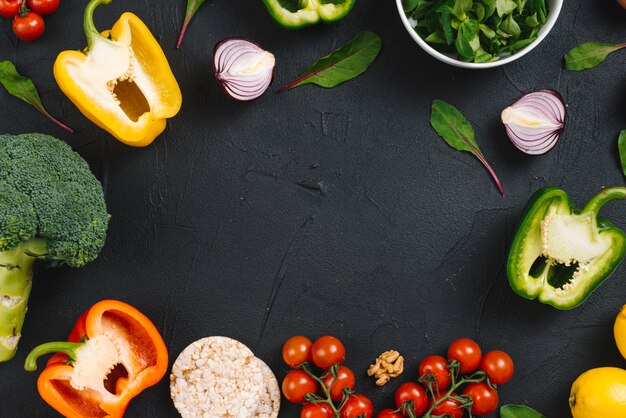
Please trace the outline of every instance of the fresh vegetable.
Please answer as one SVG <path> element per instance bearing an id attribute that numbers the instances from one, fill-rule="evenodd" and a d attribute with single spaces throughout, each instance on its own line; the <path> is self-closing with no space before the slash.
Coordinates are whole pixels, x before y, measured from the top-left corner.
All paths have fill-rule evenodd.
<path id="1" fill-rule="evenodd" d="M 373 414 L 373 406 L 370 400 L 365 396 L 361 394 L 351 394 L 342 409 L 341 408 L 340 418 L 371 418 Z"/>
<path id="2" fill-rule="evenodd" d="M 462 338 L 455 341 L 449 346 L 447 355 L 448 359 L 458 361 L 460 366 L 459 373 L 462 374 L 468 374 L 477 370 L 481 363 L 482 354 L 479 345 L 471 339 L 466 338 Z"/>
<path id="3" fill-rule="evenodd" d="M 273 54 L 263 49 L 257 44 L 245 39 L 237 38 L 228 38 L 217 43 L 214 50 L 213 67 L 214 74 L 223 91 L 233 99 L 239 101 L 251 101 L 261 96 L 267 89 L 272 82 L 275 63 L 275 58 Z"/>
<path id="4" fill-rule="evenodd" d="M 384 352 L 376 359 L 375 363 L 370 366 L 367 372 L 368 376 L 375 376 L 377 386 L 384 386 L 390 379 L 398 377 L 404 370 L 404 358 L 397 350 L 389 350 Z"/>
<path id="5" fill-rule="evenodd" d="M 319 403 L 305 403 L 301 409 L 300 418 L 332 418 L 334 415 L 332 410 L 327 404 Z"/>
<path id="6" fill-rule="evenodd" d="M 49 359 L 46 367 L 39 376 L 37 385 L 40 394 L 47 403 L 64 416 L 78 418 L 99 416 L 122 417 L 130 401 L 145 389 L 158 383 L 166 373 L 168 365 L 167 349 L 159 332 L 150 320 L 136 309 L 125 303 L 106 299 L 96 304 L 80 317 L 69 336 L 67 342 L 54 342 L 43 344 L 33 349 L 26 359 L 24 367 L 28 371 L 35 371 L 38 357 L 51 353 L 58 353 Z"/>
<path id="7" fill-rule="evenodd" d="M 489 172 L 500 192 L 504 197 L 504 190 L 502 184 L 482 153 L 479 148 L 474 138 L 474 131 L 469 121 L 453 106 L 441 100 L 435 100 L 432 104 L 432 110 L 430 122 L 435 131 L 444 139 L 449 146 L 459 151 L 469 152 L 476 156 Z"/>
<path id="8" fill-rule="evenodd" d="M 419 384 L 411 382 L 406 382 L 397 389 L 395 395 L 395 403 L 397 408 L 402 408 L 406 415 L 410 413 L 414 416 L 420 416 L 427 411 L 429 402 L 428 400 L 428 396 L 425 389 Z"/>
<path id="9" fill-rule="evenodd" d="M 498 395 L 497 391 L 485 382 L 469 383 L 463 391 L 463 394 L 472 398 L 471 414 L 478 416 L 485 416 L 490 414 L 495 411 L 498 405 Z"/>
<path id="10" fill-rule="evenodd" d="M 606 220 L 597 215 L 603 205 L 612 200 L 626 198 L 626 187 L 607 188 L 596 196 L 581 210 L 576 209 L 564 190 L 552 187 L 547 187 L 539 190 L 532 196 L 526 206 L 524 215 L 512 243 L 507 262 L 507 273 L 509 282 L 514 291 L 524 298 L 535 299 L 559 309 L 571 309 L 583 303 L 592 292 L 609 277 L 622 261 L 626 252 L 626 234 Z"/>
<path id="11" fill-rule="evenodd" d="M 518 405 L 504 405 L 500 410 L 500 418 L 546 418 L 545 416 L 538 412 L 533 409 L 526 406 Z"/>
<path id="12" fill-rule="evenodd" d="M 73 134 L 73 130 L 53 117 L 47 112 L 42 103 L 37 90 L 33 82 L 29 79 L 19 74 L 16 69 L 14 64 L 9 61 L 0 61 L 0 82 L 10 94 L 32 105 L 47 118 L 62 128 Z"/>
<path id="13" fill-rule="evenodd" d="M 188 0 L 183 24 L 177 43 L 176 48 L 180 49 L 182 42 L 190 21 L 202 4 L 204 4 L 206 0 Z"/>
<path id="14" fill-rule="evenodd" d="M 343 393 L 345 388 L 350 391 L 353 391 L 355 386 L 356 381 L 354 373 L 347 367 L 341 364 L 334 375 L 330 370 L 326 371 L 325 376 L 322 380 L 325 387 L 330 389 L 330 399 L 336 402 L 341 401 L 343 397 Z"/>
<path id="15" fill-rule="evenodd" d="M 464 414 L 465 410 L 462 405 L 462 403 L 455 399 L 459 396 L 455 393 L 451 393 L 449 398 L 442 401 L 441 399 L 444 395 L 444 393 L 436 393 L 434 397 L 430 399 L 429 404 L 429 408 L 432 408 L 431 415 L 434 416 L 445 416 L 447 415 L 451 418 L 462 418 Z"/>
<path id="16" fill-rule="evenodd" d="M 382 41 L 379 36 L 371 32 L 361 32 L 347 44 L 319 60 L 295 81 L 280 88 L 279 92 L 289 90 L 293 88 L 312 83 L 327 88 L 332 88 L 344 82 L 355 78 L 367 70 L 368 66 L 377 58 L 382 46 Z"/>
<path id="17" fill-rule="evenodd" d="M 499 385 L 507 383 L 512 377 L 514 373 L 514 365 L 513 361 L 509 355 L 503 351 L 495 350 L 484 355 L 481 362 L 480 369 L 487 374 L 491 383 Z"/>
<path id="18" fill-rule="evenodd" d="M 318 385 L 315 379 L 302 370 L 290 370 L 285 377 L 282 384 L 282 391 L 285 397 L 289 402 L 296 403 L 301 403 L 305 401 L 307 394 L 315 394 L 318 390 Z"/>
<path id="19" fill-rule="evenodd" d="M 565 103 L 562 96 L 556 90 L 548 89 L 538 89 L 525 94 L 519 98 L 502 112 L 501 119 L 506 129 L 507 135 L 516 147 L 527 154 L 536 155 L 547 153 L 555 146 L 564 129 L 567 113 Z"/>
<path id="20" fill-rule="evenodd" d="M 626 130 L 622 130 L 620 134 L 618 140 L 618 149 L 621 163 L 622 171 L 626 177 Z"/>
<path id="21" fill-rule="evenodd" d="M 49 15 L 53 13 L 58 9 L 60 1 L 58 0 L 28 0 L 27 3 L 30 9 L 35 12 L 41 15 Z"/>
<path id="22" fill-rule="evenodd" d="M 419 381 L 426 387 L 430 381 L 440 392 L 446 389 L 451 385 L 451 376 L 447 360 L 441 356 L 433 355 L 425 358 L 419 363 L 418 370 Z M 432 378 L 428 378 L 429 374 Z"/>
<path id="23" fill-rule="evenodd" d="M 23 0 L 0 0 L 0 16 L 7 18 L 12 18 L 18 14 L 22 6 Z"/>
<path id="24" fill-rule="evenodd" d="M 588 42 L 580 45 L 569 51 L 564 57 L 566 69 L 574 71 L 580 71 L 596 67 L 605 61 L 608 56 L 613 53 L 626 47 L 626 43 L 614 44 L 606 44 L 594 42 Z"/>
<path id="25" fill-rule="evenodd" d="M 569 401 L 570 408 L 573 418 L 597 418 L 620 417 L 626 416 L 626 370 L 613 367 L 604 367 L 589 370 L 578 377 L 573 384 L 571 389 Z"/>
<path id="26" fill-rule="evenodd" d="M 332 336 L 322 336 L 313 343 L 311 351 L 313 363 L 318 367 L 324 369 L 330 368 L 332 366 L 342 363 L 345 359 L 346 351 L 344 345 L 336 338 Z"/>
<path id="27" fill-rule="evenodd" d="M 85 9 L 84 24 L 88 45 L 84 51 L 62 51 L 54 63 L 54 76 L 61 89 L 87 118 L 122 142 L 132 146 L 148 146 L 165 128 L 167 119 L 176 115 L 180 109 L 182 99 L 179 87 L 171 71 L 166 58 L 158 43 L 144 23 L 132 13 L 124 13 L 110 31 L 100 34 L 93 23 L 93 12 L 100 4 L 108 4 L 112 0 L 91 0 Z"/>
<path id="28" fill-rule="evenodd" d="M 53 137 L 41 134 L 24 134 L 18 136 L 0 135 L 0 298 L 3 302 L 0 306 L 0 361 L 7 361 L 14 356 L 20 338 L 32 282 L 33 264 L 38 260 L 48 261 L 52 266 L 65 264 L 74 267 L 81 267 L 97 258 L 104 244 L 109 218 L 106 210 L 102 186 L 91 172 L 86 162 L 65 143 Z"/>
<path id="29" fill-rule="evenodd" d="M 295 368 L 301 365 L 302 363 L 311 361 L 311 351 L 312 343 L 306 336 L 295 336 L 288 339 L 283 345 L 282 354 L 284 362 L 291 368 Z"/>
<path id="30" fill-rule="evenodd" d="M 38 13 L 32 12 L 22 12 L 15 16 L 12 25 L 13 31 L 18 38 L 24 41 L 33 41 L 39 38 L 43 35 L 45 28 L 45 24 L 43 18 Z"/>
<path id="31" fill-rule="evenodd" d="M 376 418 L 402 418 L 404 417 L 402 413 L 397 410 L 393 410 L 393 409 L 388 408 L 383 410 L 377 414 Z"/>
<path id="32" fill-rule="evenodd" d="M 514 54 L 536 40 L 541 28 L 547 21 L 548 9 L 546 1 L 504 0 L 458 0 L 454 1 L 442 0 L 405 0 L 403 3 L 405 12 L 411 21 L 415 21 L 415 30 L 422 39 L 439 51 L 455 55 L 460 61 L 482 63 L 498 60 L 505 53 Z"/>
<path id="33" fill-rule="evenodd" d="M 340 21 L 349 14 L 357 0 L 338 0 L 328 1 L 306 0 L 263 0 L 270 14 L 275 21 L 282 26 L 288 29 L 300 29 L 317 23 L 320 21 L 330 24 Z"/>

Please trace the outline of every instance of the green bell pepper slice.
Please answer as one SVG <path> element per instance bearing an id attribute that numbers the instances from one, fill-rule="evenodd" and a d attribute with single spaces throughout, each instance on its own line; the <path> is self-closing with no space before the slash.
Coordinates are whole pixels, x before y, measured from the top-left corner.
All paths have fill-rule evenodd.
<path id="1" fill-rule="evenodd" d="M 270 14 L 277 23 L 286 28 L 291 29 L 298 29 L 318 23 L 320 20 L 326 23 L 334 23 L 346 17 L 352 9 L 357 0 L 263 0 Z"/>
<path id="2" fill-rule="evenodd" d="M 552 187 L 546 187 L 537 191 L 527 203 L 524 216 L 513 239 L 507 262 L 507 276 L 512 289 L 519 295 L 528 299 L 537 299 L 541 302 L 563 310 L 575 308 L 584 302 L 594 290 L 612 274 L 622 261 L 626 253 L 626 234 L 607 220 L 598 216 L 599 209 L 606 203 L 612 200 L 626 198 L 626 188 L 618 187 L 605 189 L 591 200 L 582 210 L 578 210 L 563 190 Z"/>

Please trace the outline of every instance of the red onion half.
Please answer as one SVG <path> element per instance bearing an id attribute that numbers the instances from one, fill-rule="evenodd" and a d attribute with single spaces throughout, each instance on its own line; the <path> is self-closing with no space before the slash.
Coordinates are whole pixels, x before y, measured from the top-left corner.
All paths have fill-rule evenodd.
<path id="1" fill-rule="evenodd" d="M 255 43 L 245 39 L 237 38 L 228 38 L 217 43 L 214 50 L 213 68 L 215 77 L 226 94 L 238 101 L 251 101 L 261 96 L 267 89 L 272 82 L 275 63 L 275 58 L 273 54 L 265 50 Z"/>
<path id="2" fill-rule="evenodd" d="M 530 92 L 517 99 L 512 105 L 503 110 L 501 118 L 505 126 L 508 137 L 519 150 L 531 155 L 538 155 L 546 153 L 554 147 L 564 129 L 567 114 L 566 105 L 560 93 L 551 89 L 539 89 Z"/>

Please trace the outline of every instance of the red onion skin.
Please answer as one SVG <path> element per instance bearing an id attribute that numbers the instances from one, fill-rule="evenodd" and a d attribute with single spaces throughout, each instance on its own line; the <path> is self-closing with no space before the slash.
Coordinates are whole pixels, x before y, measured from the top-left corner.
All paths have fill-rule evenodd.
<path id="1" fill-rule="evenodd" d="M 259 99 L 262 95 L 250 100 L 245 100 L 239 99 L 233 96 L 228 90 L 224 82 L 220 80 L 217 76 L 217 69 L 215 63 L 215 59 L 212 59 L 212 65 L 213 73 L 216 77 L 218 85 L 225 95 L 229 97 L 232 101 L 240 103 L 247 103 L 255 101 Z M 227 42 L 236 40 L 249 42 L 255 45 L 261 49 L 267 51 L 263 46 L 256 42 L 247 38 L 235 37 L 230 37 L 222 40 L 218 42 L 215 46 L 213 50 L 214 58 L 217 51 L 221 45 Z M 274 81 L 274 76 L 275 66 L 272 70 L 271 78 L 269 82 L 269 86 Z"/>

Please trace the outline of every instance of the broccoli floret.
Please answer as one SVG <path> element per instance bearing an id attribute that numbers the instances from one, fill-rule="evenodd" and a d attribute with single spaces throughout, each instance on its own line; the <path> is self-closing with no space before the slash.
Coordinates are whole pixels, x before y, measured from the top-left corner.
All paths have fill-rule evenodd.
<path id="1" fill-rule="evenodd" d="M 66 264 L 73 267 L 80 267 L 97 258 L 104 245 L 109 217 L 107 213 L 101 184 L 91 172 L 87 163 L 65 143 L 51 136 L 40 134 L 0 135 L 0 361 L 6 361 L 13 357 L 19 339 L 31 285 L 32 269 L 35 260 L 45 260 L 54 265 Z"/>

